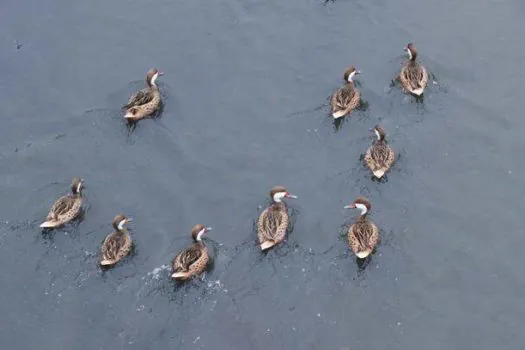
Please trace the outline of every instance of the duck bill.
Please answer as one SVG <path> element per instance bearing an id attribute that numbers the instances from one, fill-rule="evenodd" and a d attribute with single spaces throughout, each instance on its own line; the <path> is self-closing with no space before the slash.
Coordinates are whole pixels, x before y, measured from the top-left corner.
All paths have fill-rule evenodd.
<path id="1" fill-rule="evenodd" d="M 207 232 L 212 231 L 212 227 L 206 227 L 204 232 Z"/>
<path id="2" fill-rule="evenodd" d="M 158 72 L 159 77 L 160 76 L 163 76 L 164 74 L 164 72 Z"/>
<path id="3" fill-rule="evenodd" d="M 344 209 L 354 209 L 356 208 L 355 204 L 352 204 L 344 206 Z"/>
<path id="4" fill-rule="evenodd" d="M 285 195 L 285 198 L 296 199 L 298 199 L 298 197 L 292 194 L 288 193 Z"/>
<path id="5" fill-rule="evenodd" d="M 127 218 L 126 221 L 126 223 L 132 222 L 133 220 L 133 218 Z"/>

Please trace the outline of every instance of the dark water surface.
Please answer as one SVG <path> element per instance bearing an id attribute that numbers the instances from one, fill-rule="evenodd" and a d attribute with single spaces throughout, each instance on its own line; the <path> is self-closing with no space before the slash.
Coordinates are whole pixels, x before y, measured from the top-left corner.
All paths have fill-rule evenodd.
<path id="1" fill-rule="evenodd" d="M 522 349 L 525 341 L 524 265 L 523 182 L 525 144 L 523 106 L 525 6 L 520 0 L 432 1 L 291 1 L 31 0 L 4 0 L 0 6 L 0 112 L 3 123 L 0 132 L 0 265 L 3 269 L 0 279 L 0 338 L 5 349 L 390 349 Z M 263 256 L 256 243 L 254 220 L 267 202 L 268 189 L 282 183 L 301 198 L 291 204 L 295 224 L 287 242 Z M 202 278 L 179 287 L 169 280 L 169 261 L 190 242 L 189 229 L 200 222 L 214 227 L 207 240 L 214 257 L 214 268 Z M 382 243 L 370 262 L 360 268 L 346 245 L 345 230 L 357 213 L 341 209 L 360 194 L 372 199 L 372 218 L 381 229 Z M 166 103 L 162 118 L 144 121 L 130 134 L 118 109 L 135 89 L 142 87 L 146 71 L 155 66 L 166 73 L 160 86 Z M 38 226 L 54 200 L 67 191 L 73 175 L 86 180 L 85 221 L 43 236 Z M 136 243 L 135 255 L 107 273 L 97 267 L 99 246 L 118 211 L 135 218 L 131 230 Z M 328 115 L 327 98 L 341 83 L 342 71 L 351 63 L 361 69 L 360 88 L 369 108 L 356 113 L 336 130 Z M 404 44 L 414 41 L 423 62 L 435 76 L 422 105 L 389 84 L 401 66 Z M 358 158 L 372 141 L 368 129 L 380 121 L 400 158 L 384 183 L 373 182 Z"/>

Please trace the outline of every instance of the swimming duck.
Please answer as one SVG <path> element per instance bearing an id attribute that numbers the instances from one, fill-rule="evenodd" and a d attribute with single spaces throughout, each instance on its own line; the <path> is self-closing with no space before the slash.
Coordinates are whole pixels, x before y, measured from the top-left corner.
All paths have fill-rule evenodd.
<path id="1" fill-rule="evenodd" d="M 348 114 L 353 110 L 359 106 L 360 102 L 360 92 L 355 86 L 353 80 L 355 76 L 361 73 L 353 66 L 351 66 L 344 71 L 344 77 L 345 85 L 337 90 L 332 96 L 331 101 L 332 115 L 334 119 L 340 118 Z"/>
<path id="2" fill-rule="evenodd" d="M 418 63 L 416 60 L 418 54 L 415 47 L 411 42 L 403 49 L 407 52 L 409 60 L 404 64 L 399 75 L 399 79 L 404 89 L 417 96 L 420 96 L 423 92 L 427 84 L 428 80 L 428 75 L 426 70 L 424 66 Z"/>
<path id="3" fill-rule="evenodd" d="M 136 121 L 150 116 L 158 110 L 161 102 L 161 98 L 159 90 L 156 84 L 156 79 L 164 74 L 156 69 L 151 69 L 147 72 L 146 81 L 147 87 L 137 92 L 131 96 L 127 104 L 122 108 L 126 111 L 125 118 L 129 120 Z"/>
<path id="4" fill-rule="evenodd" d="M 284 198 L 288 198 L 297 199 L 297 196 L 290 194 L 284 186 L 275 186 L 270 190 L 270 195 L 272 202 L 260 215 L 257 222 L 258 234 L 258 238 L 260 243 L 260 247 L 262 251 L 266 250 L 281 242 L 285 237 L 289 219 L 286 205 L 283 201 Z"/>
<path id="5" fill-rule="evenodd" d="M 381 126 L 377 125 L 373 129 L 377 137 L 373 144 L 370 146 L 366 152 L 364 160 L 369 169 L 373 172 L 374 176 L 379 179 L 386 173 L 395 161 L 395 154 L 391 147 L 387 143 L 385 138 L 386 134 L 384 129 Z"/>
<path id="6" fill-rule="evenodd" d="M 52 206 L 46 218 L 46 221 L 39 226 L 42 228 L 56 228 L 72 220 L 77 217 L 81 210 L 82 204 L 82 192 L 84 180 L 76 177 L 72 181 L 71 188 L 72 194 L 58 198 Z"/>
<path id="7" fill-rule="evenodd" d="M 367 215 L 371 208 L 371 203 L 366 197 L 357 197 L 353 204 L 343 207 L 346 209 L 360 209 L 361 213 L 360 216 L 355 223 L 350 226 L 348 230 L 348 236 L 349 246 L 359 259 L 363 259 L 370 255 L 377 244 L 379 240 L 379 231 L 376 225 L 368 219 Z"/>
<path id="8" fill-rule="evenodd" d="M 132 240 L 128 231 L 124 226 L 126 224 L 132 221 L 132 219 L 120 214 L 115 216 L 112 225 L 115 230 L 115 232 L 109 234 L 102 243 L 101 250 L 101 258 L 100 265 L 105 266 L 114 265 L 128 255 L 132 247 Z"/>
<path id="9" fill-rule="evenodd" d="M 209 260 L 208 250 L 202 241 L 202 235 L 212 230 L 213 229 L 202 224 L 196 224 L 192 230 L 191 233 L 194 243 L 176 255 L 172 262 L 172 273 L 171 277 L 177 280 L 186 280 L 195 275 L 201 274 L 205 269 Z"/>

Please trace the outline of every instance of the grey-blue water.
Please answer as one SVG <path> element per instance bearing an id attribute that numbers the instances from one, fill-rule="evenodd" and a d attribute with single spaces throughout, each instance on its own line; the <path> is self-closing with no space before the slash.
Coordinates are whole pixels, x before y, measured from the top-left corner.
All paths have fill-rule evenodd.
<path id="1" fill-rule="evenodd" d="M 0 340 L 4 349 L 326 349 L 347 350 L 522 349 L 525 340 L 523 186 L 525 144 L 523 106 L 525 6 L 520 0 L 437 1 L 323 0 L 256 1 L 98 0 L 4 0 L 0 5 L 0 181 Z M 260 254 L 253 222 L 267 202 L 269 188 L 278 183 L 300 197 L 290 204 L 295 225 L 286 242 L 267 254 Z M 191 242 L 189 231 L 198 222 L 214 227 L 207 240 L 214 259 L 213 268 L 201 278 L 179 287 L 170 280 L 168 264 L 175 254 Z M 341 209 L 359 194 L 372 200 L 371 218 L 381 229 L 382 240 L 372 260 L 360 268 L 346 243 L 345 230 L 358 213 Z M 159 81 L 165 103 L 162 118 L 140 122 L 132 133 L 127 129 L 119 109 L 133 91 L 143 87 L 145 73 L 154 67 L 167 73 Z M 43 236 L 39 226 L 55 198 L 68 192 L 73 175 L 85 178 L 85 220 Z M 134 218 L 132 233 L 137 248 L 134 255 L 104 274 L 97 266 L 100 242 L 111 230 L 110 221 L 119 211 Z M 389 85 L 404 61 L 403 46 L 413 40 L 433 78 L 422 104 Z M 356 112 L 335 130 L 326 100 L 342 82 L 342 72 L 350 63 L 362 70 L 358 85 L 369 108 Z M 400 157 L 385 183 L 373 182 L 359 158 L 372 141 L 369 128 L 381 122 Z"/>

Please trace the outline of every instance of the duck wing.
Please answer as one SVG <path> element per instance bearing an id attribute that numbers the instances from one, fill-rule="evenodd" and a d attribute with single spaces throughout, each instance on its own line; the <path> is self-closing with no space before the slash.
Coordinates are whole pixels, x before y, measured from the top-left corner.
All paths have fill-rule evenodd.
<path id="1" fill-rule="evenodd" d="M 281 202 L 278 206 L 272 205 L 263 211 L 259 217 L 257 225 L 258 227 L 258 236 L 260 243 L 262 243 L 269 240 L 278 242 L 284 238 L 288 224 L 288 214 L 284 206 Z"/>
<path id="2" fill-rule="evenodd" d="M 408 87 L 412 90 L 421 89 L 425 88 L 428 82 L 428 74 L 425 68 L 421 65 L 416 62 L 410 61 L 403 68 L 400 77 L 404 85 Z"/>
<path id="3" fill-rule="evenodd" d="M 350 226 L 348 233 L 349 244 L 354 252 L 372 251 L 377 244 L 379 240 L 379 231 L 376 225 L 372 222 L 367 219 L 360 219 L 354 224 Z"/>
<path id="4" fill-rule="evenodd" d="M 103 243 L 101 248 L 101 252 L 103 259 L 112 261 L 116 260 L 122 256 L 127 245 L 128 238 L 127 234 L 118 234 L 114 232 L 108 236 Z"/>
<path id="5" fill-rule="evenodd" d="M 349 83 L 339 89 L 332 95 L 331 104 L 334 111 L 347 109 L 355 104 L 356 98 L 359 102 L 359 94 L 360 96 L 359 90 L 356 89 L 352 83 Z"/>
<path id="6" fill-rule="evenodd" d="M 331 102 L 332 112 L 335 114 L 345 111 L 347 113 L 359 105 L 360 98 L 360 94 L 359 90 L 355 89 L 353 83 L 348 83 L 339 89 L 332 95 Z"/>
<path id="7" fill-rule="evenodd" d="M 382 141 L 376 141 L 369 149 L 366 156 L 365 156 L 368 164 L 373 164 L 375 169 L 382 168 L 389 168 L 393 164 L 395 157 L 394 152 L 389 145 Z"/>
<path id="8" fill-rule="evenodd" d="M 53 204 L 47 217 L 47 220 L 58 220 L 59 217 L 67 213 L 74 207 L 75 203 L 75 197 L 69 195 L 67 196 L 63 196 L 56 200 L 54 204 Z"/>
<path id="9" fill-rule="evenodd" d="M 185 272 L 189 270 L 192 264 L 196 262 L 201 257 L 203 253 L 201 248 L 199 244 L 194 244 L 180 252 L 173 260 L 172 263 L 173 270 L 176 272 Z"/>
<path id="10" fill-rule="evenodd" d="M 153 100 L 154 96 L 153 91 L 149 88 L 144 88 L 131 96 L 127 104 L 123 106 L 123 109 L 127 109 L 138 106 L 146 104 Z"/>

